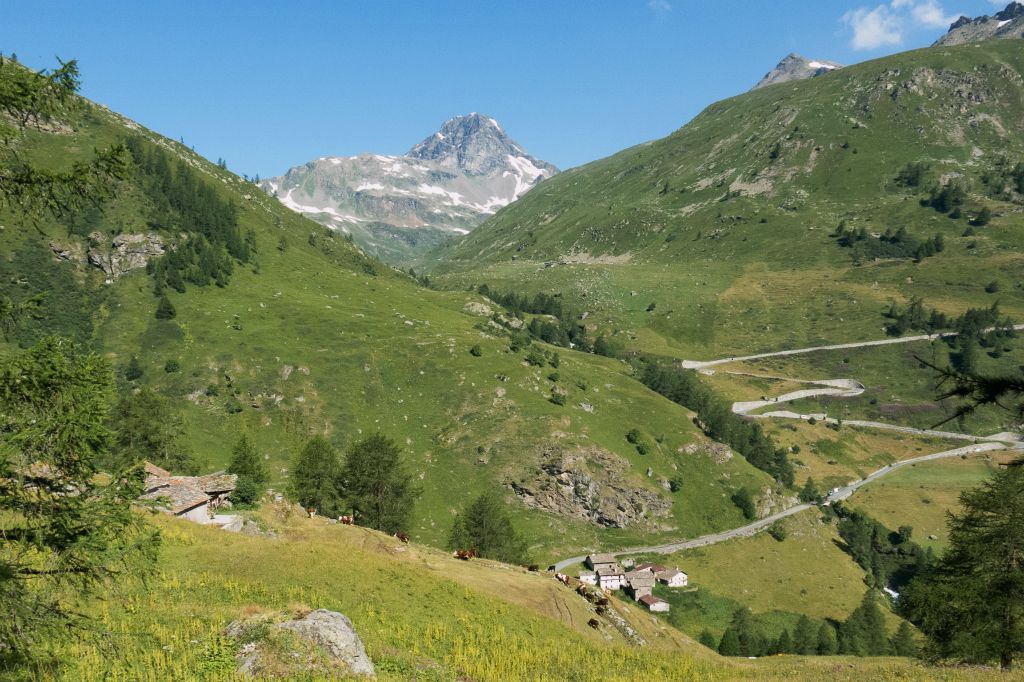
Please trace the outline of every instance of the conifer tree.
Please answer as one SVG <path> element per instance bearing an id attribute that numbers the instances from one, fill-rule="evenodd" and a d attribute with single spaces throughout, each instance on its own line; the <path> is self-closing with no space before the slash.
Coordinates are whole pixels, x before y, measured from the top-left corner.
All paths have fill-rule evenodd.
<path id="1" fill-rule="evenodd" d="M 702 645 L 712 650 L 718 650 L 718 645 L 713 634 L 709 630 L 705 629 L 699 634 L 698 640 Z"/>
<path id="2" fill-rule="evenodd" d="M 232 457 L 227 471 L 238 476 L 237 486 L 232 495 L 232 499 L 243 504 L 250 504 L 258 500 L 262 495 L 269 480 L 269 473 L 254 444 L 248 436 L 243 434 L 232 450 Z"/>
<path id="3" fill-rule="evenodd" d="M 176 316 L 176 310 L 170 300 L 164 294 L 159 299 L 155 314 L 156 319 L 167 320 L 174 319 Z"/>
<path id="4" fill-rule="evenodd" d="M 341 471 L 341 463 L 335 448 L 323 437 L 317 436 L 308 441 L 298 454 L 292 466 L 289 489 L 291 497 L 304 508 L 317 510 L 321 514 L 327 516 L 337 516 L 343 512 L 339 490 Z"/>
<path id="5" fill-rule="evenodd" d="M 507 510 L 496 496 L 485 492 L 478 497 L 465 511 L 455 519 L 449 538 L 449 548 L 455 550 L 475 549 L 482 557 L 494 559 L 508 563 L 524 564 L 527 560 L 526 542 L 515 529 Z"/>
<path id="6" fill-rule="evenodd" d="M 916 657 L 918 654 L 918 648 L 913 635 L 913 630 L 910 624 L 904 620 L 901 623 L 892 641 L 892 648 L 895 654 L 899 656 L 910 657 Z"/>
<path id="7" fill-rule="evenodd" d="M 818 641 L 817 632 L 811 620 L 805 615 L 801 615 L 794 632 L 794 643 L 795 653 L 803 655 L 813 655 L 816 651 Z"/>
<path id="8" fill-rule="evenodd" d="M 719 644 L 718 649 L 719 654 L 723 656 L 742 656 L 740 642 L 736 630 L 730 626 L 725 631 Z"/>
<path id="9" fill-rule="evenodd" d="M 404 531 L 407 527 L 413 504 L 420 491 L 415 488 L 411 475 L 407 472 L 396 443 L 378 432 L 353 445 L 348 450 L 341 477 L 341 489 L 345 499 L 354 509 L 362 524 L 389 533 Z"/>
<path id="10" fill-rule="evenodd" d="M 838 653 L 838 646 L 835 628 L 826 621 L 819 628 L 817 636 L 817 654 L 826 656 Z"/>

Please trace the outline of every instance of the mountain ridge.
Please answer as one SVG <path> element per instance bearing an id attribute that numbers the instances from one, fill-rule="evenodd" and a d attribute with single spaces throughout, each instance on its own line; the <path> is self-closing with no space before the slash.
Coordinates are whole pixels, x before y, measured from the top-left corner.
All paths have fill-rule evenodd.
<path id="1" fill-rule="evenodd" d="M 991 16 L 987 15 L 971 18 L 961 15 L 950 27 L 947 33 L 938 39 L 932 46 L 943 46 L 958 45 L 988 40 L 1001 39 L 1024 38 L 1024 4 L 1013 0 L 1004 9 Z"/>
<path id="2" fill-rule="evenodd" d="M 817 77 L 844 67 L 840 64 L 825 60 L 814 60 L 808 59 L 796 53 L 790 53 L 779 62 L 773 69 L 766 73 L 758 83 L 753 86 L 752 90 L 758 89 L 779 83 L 801 80 Z"/>
<path id="3" fill-rule="evenodd" d="M 350 235 L 361 248 L 387 261 L 401 262 L 454 234 L 466 234 L 487 217 L 524 194 L 537 183 L 558 173 L 557 168 L 528 154 L 524 148 L 512 139 L 495 119 L 475 112 L 446 120 L 439 130 L 415 145 L 403 156 L 365 153 L 349 157 L 326 156 L 295 167 L 283 175 L 261 181 L 260 186 L 290 208 L 330 228 Z"/>

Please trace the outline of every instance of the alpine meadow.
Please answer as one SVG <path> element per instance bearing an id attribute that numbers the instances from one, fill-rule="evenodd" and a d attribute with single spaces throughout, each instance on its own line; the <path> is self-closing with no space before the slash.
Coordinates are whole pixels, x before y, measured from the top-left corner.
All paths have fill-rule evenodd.
<path id="1" fill-rule="evenodd" d="M 256 15 L 228 7 L 120 7 L 138 25 L 125 35 L 99 5 L 13 9 L 0 54 L 0 605 L 0 680 L 770 680 L 1018 680 L 1024 645 L 1024 4 L 965 1 L 978 16 L 947 15 L 941 0 L 895 0 L 872 7 L 845 0 L 837 7 L 717 9 L 665 2 L 595 3 L 588 16 L 555 4 L 457 11 L 453 3 L 387 8 L 321 3 L 293 16 L 260 2 Z M 781 55 L 798 39 L 830 60 L 788 55 L 768 73 L 750 32 Z M 499 42 L 525 44 L 519 65 L 498 64 Z M 707 57 L 677 74 L 674 58 L 695 48 Z M 614 54 L 589 52 L 608 34 L 621 41 Z M 669 119 L 676 131 L 635 144 Z M 174 60 L 159 52 L 167 40 L 184 41 Z"/>

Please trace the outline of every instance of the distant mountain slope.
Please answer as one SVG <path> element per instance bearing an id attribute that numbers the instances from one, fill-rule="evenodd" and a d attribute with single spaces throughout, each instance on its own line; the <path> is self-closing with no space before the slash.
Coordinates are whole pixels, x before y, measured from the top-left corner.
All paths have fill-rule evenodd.
<path id="1" fill-rule="evenodd" d="M 760 80 L 752 89 L 757 89 L 778 83 L 807 79 L 819 76 L 833 71 L 843 66 L 834 62 L 818 60 L 810 60 L 795 53 L 790 53 Z"/>
<path id="2" fill-rule="evenodd" d="M 966 47 L 925 48 L 839 69 L 830 76 L 795 82 L 784 88 L 763 88 L 715 103 L 674 134 L 557 175 L 440 253 L 431 278 L 455 288 L 477 283 L 561 293 L 589 312 L 588 323 L 631 346 L 696 358 L 879 337 L 887 301 L 919 296 L 952 313 L 995 300 L 984 288 L 990 281 L 1021 282 L 1022 212 L 1024 197 L 1014 179 L 1024 157 L 1024 51 L 1017 42 L 996 40 Z M 902 227 L 918 241 L 943 236 L 945 250 L 926 258 L 898 257 L 882 238 Z M 1014 284 L 1000 288 L 998 299 L 1005 312 L 1024 314 L 1024 292 Z M 864 232 L 863 249 L 835 237 L 839 224 Z M 936 210 L 943 186 L 957 194 L 957 205 Z M 985 209 L 994 217 L 984 227 L 968 224 Z"/>
<path id="3" fill-rule="evenodd" d="M 265 180 L 260 185 L 290 208 L 312 218 L 330 228 L 352 235 L 356 243 L 371 253 L 390 261 L 400 261 L 451 235 L 466 233 L 500 208 L 517 199 L 537 183 L 559 172 L 556 167 L 533 157 L 511 138 L 494 118 L 475 113 L 447 120 L 441 129 L 418 144 L 403 156 L 364 154 L 352 157 L 325 157 L 291 169 L 286 175 Z"/>
<path id="4" fill-rule="evenodd" d="M 994 39 L 1024 38 L 1024 4 L 1017 2 L 1011 2 L 1001 11 L 992 16 L 983 15 L 972 19 L 962 15 L 957 21 L 952 24 L 947 34 L 936 41 L 934 45 L 956 45 Z"/>
<path id="5" fill-rule="evenodd" d="M 65 217 L 25 216 L 9 204 L 0 209 L 0 302 L 46 294 L 45 308 L 2 328 L 0 359 L 53 333 L 100 351 L 116 373 L 122 396 L 150 388 L 167 404 L 169 430 L 182 418 L 181 452 L 193 451 L 203 473 L 223 468 L 239 435 L 246 432 L 266 457 L 274 489 L 287 491 L 292 458 L 311 435 L 324 435 L 340 448 L 378 430 L 395 440 L 423 492 L 414 507 L 409 535 L 432 544 L 444 544 L 455 513 L 485 490 L 506 499 L 538 558 L 604 545 L 627 544 L 734 527 L 743 520 L 728 491 L 743 484 L 776 507 L 784 501 L 771 478 L 699 433 L 688 411 L 648 390 L 621 361 L 532 341 L 521 331 L 515 340 L 496 320 L 508 320 L 503 309 L 473 292 L 438 292 L 364 254 L 340 235 L 290 210 L 251 184 L 184 147 L 104 108 L 81 101 L 81 109 L 47 127 L 28 126 L 13 133 L 16 149 L 0 145 L 0 171 L 17 162 L 61 171 L 118 141 L 127 140 L 130 172 L 111 196 Z M 410 159 L 411 164 L 479 163 L 480 153 L 460 159 L 442 149 L 419 151 L 438 160 Z M 636 428 L 650 446 L 643 453 L 625 437 Z"/>

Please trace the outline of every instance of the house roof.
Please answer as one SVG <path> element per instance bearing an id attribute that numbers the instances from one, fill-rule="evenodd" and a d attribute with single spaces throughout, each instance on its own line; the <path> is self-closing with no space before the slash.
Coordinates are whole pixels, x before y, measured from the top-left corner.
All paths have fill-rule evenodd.
<path id="1" fill-rule="evenodd" d="M 181 514 L 209 502 L 209 495 L 205 492 L 193 481 L 197 480 L 192 477 L 173 477 L 162 480 L 166 482 L 143 495 L 141 499 L 152 500 L 167 500 L 162 504 L 167 510 L 176 515 Z"/>
<path id="2" fill-rule="evenodd" d="M 166 478 L 171 476 L 170 472 L 147 461 L 144 461 L 144 470 L 148 475 L 157 477 Z"/>
<path id="3" fill-rule="evenodd" d="M 609 553 L 605 553 L 601 554 L 593 554 L 587 557 L 591 564 L 616 564 L 618 563 L 614 555 Z"/>
<path id="4" fill-rule="evenodd" d="M 200 486 L 208 494 L 229 492 L 235 489 L 237 482 L 237 475 L 221 472 L 200 476 L 197 480 Z"/>
<path id="5" fill-rule="evenodd" d="M 587 577 L 591 577 L 595 576 L 595 573 L 591 571 L 582 571 L 578 574 L 580 578 Z"/>
<path id="6" fill-rule="evenodd" d="M 652 606 L 659 603 L 665 603 L 665 601 L 653 595 L 644 595 L 638 599 L 639 602 L 644 604 L 648 606 Z"/>
<path id="7" fill-rule="evenodd" d="M 650 571 L 656 574 L 667 570 L 665 566 L 659 564 L 651 563 L 642 563 L 635 567 L 637 571 Z"/>
<path id="8" fill-rule="evenodd" d="M 669 569 L 657 573 L 656 575 L 657 579 L 662 580 L 669 580 L 673 578 L 680 575 L 684 577 L 689 577 L 685 573 L 677 569 Z"/>
<path id="9" fill-rule="evenodd" d="M 623 569 L 617 564 L 611 564 L 611 565 L 599 567 L 596 572 L 599 577 L 604 576 L 625 576 Z"/>
<path id="10" fill-rule="evenodd" d="M 632 587 L 653 587 L 656 581 L 654 574 L 647 571 L 634 571 L 626 574 L 626 577 Z"/>

